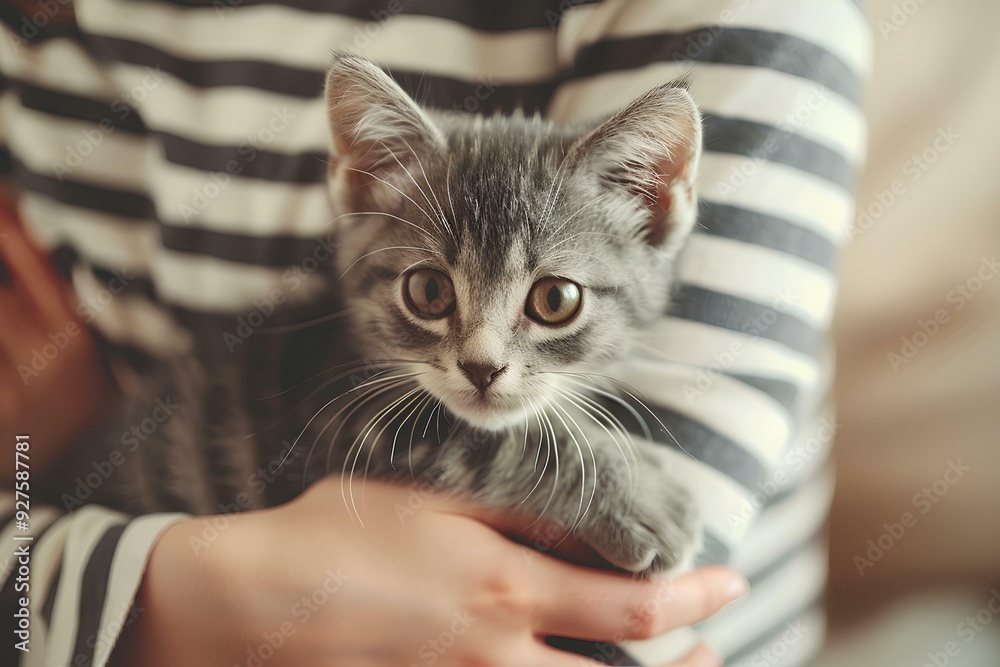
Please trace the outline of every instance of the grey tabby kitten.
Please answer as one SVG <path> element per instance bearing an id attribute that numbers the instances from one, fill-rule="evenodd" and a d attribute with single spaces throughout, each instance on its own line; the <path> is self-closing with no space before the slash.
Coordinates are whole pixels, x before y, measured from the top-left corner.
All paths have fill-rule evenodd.
<path id="1" fill-rule="evenodd" d="M 648 92 L 606 122 L 584 130 L 558 127 L 537 117 L 480 117 L 426 112 L 376 66 L 356 56 L 337 55 L 325 82 L 334 144 L 329 179 L 340 230 L 336 261 L 355 345 L 340 357 L 371 359 L 374 370 L 359 387 L 317 409 L 295 445 L 324 453 L 330 472 L 344 472 L 344 498 L 355 510 L 361 506 L 359 476 L 424 483 L 439 491 L 467 494 L 488 506 L 549 517 L 618 568 L 644 575 L 685 567 L 700 543 L 700 528 L 691 496 L 629 436 L 622 415 L 642 413 L 596 375 L 607 362 L 626 353 L 632 332 L 665 311 L 673 266 L 697 216 L 694 183 L 701 143 L 700 114 L 683 83 L 666 84 Z"/>

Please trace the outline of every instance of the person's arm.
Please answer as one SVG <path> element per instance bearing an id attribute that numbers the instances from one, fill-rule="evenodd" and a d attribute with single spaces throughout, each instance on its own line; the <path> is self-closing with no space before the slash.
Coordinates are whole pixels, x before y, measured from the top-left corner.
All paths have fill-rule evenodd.
<path id="1" fill-rule="evenodd" d="M 56 273 L 48 259 L 33 245 L 19 222 L 16 203 L 7 186 L 0 182 L 0 442 L 12 449 L 18 436 L 29 437 L 34 443 L 30 453 L 31 472 L 36 480 L 66 453 L 74 436 L 93 426 L 105 412 L 113 393 L 111 379 L 99 359 L 91 333 L 75 311 L 75 301 L 70 295 L 70 287 Z M 0 483 L 5 491 L 11 488 L 15 477 L 15 456 L 0 456 Z"/>
<path id="2" fill-rule="evenodd" d="M 132 625 L 143 609 L 133 604 L 151 548 L 163 530 L 183 516 L 174 514 L 157 514 L 134 518 L 103 507 L 90 505 L 65 515 L 56 508 L 32 503 L 25 519 L 16 514 L 15 503 L 22 498 L 5 491 L 0 497 L 0 511 L 6 519 L 0 529 L 0 604 L 5 638 L 0 647 L 0 665 L 90 665 L 104 667 L 122 630 Z M 13 455 L 14 447 L 4 447 L 3 455 Z"/>
<path id="3" fill-rule="evenodd" d="M 546 635 L 577 637 L 607 642 L 650 637 L 702 620 L 745 592 L 745 581 L 726 568 L 707 568 L 675 580 L 638 581 L 627 575 L 597 571 L 556 559 L 509 540 L 483 521 L 497 523 L 495 514 L 480 515 L 474 506 L 425 493 L 417 510 L 409 510 L 412 490 L 373 481 L 366 486 L 364 528 L 343 504 L 339 479 L 328 477 L 285 506 L 235 515 L 224 529 L 213 524 L 213 517 L 194 518 L 167 529 L 153 553 L 137 604 L 135 620 L 112 665 L 212 667 L 263 662 L 274 667 L 404 666 L 413 664 L 572 667 L 601 663 L 553 648 L 544 641 Z M 700 646 L 673 667 L 707 667 L 720 664 L 711 652 Z"/>

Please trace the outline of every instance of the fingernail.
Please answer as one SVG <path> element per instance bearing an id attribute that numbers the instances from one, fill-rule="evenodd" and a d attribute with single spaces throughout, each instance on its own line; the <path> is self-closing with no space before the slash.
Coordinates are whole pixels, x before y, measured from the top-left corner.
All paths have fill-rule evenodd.
<path id="1" fill-rule="evenodd" d="M 740 599 L 745 596 L 749 589 L 749 585 L 747 581 L 743 576 L 738 575 L 733 577 L 724 585 L 723 592 L 724 598 L 730 603 Z"/>

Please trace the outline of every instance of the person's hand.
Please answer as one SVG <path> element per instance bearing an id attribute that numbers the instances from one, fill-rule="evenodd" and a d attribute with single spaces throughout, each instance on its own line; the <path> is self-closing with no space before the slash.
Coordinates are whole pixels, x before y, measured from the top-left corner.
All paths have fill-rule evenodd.
<path id="1" fill-rule="evenodd" d="M 69 287 L 58 275 L 47 259 L 27 238 L 18 220 L 16 206 L 0 186 L 0 441 L 11 444 L 18 433 L 31 436 L 30 465 L 36 474 L 57 458 L 64 446 L 98 419 L 112 394 L 112 385 L 85 324 L 76 316 Z M 2 456 L 0 460 L 0 481 L 8 482 L 14 476 L 14 456 Z"/>
<path id="2" fill-rule="evenodd" d="M 703 620 L 743 594 L 746 582 L 736 573 L 723 568 L 708 568 L 668 581 L 638 581 L 629 576 L 571 564 L 513 542 L 476 517 L 476 510 L 451 499 L 369 481 L 358 504 L 364 526 L 346 509 L 339 478 L 327 478 L 285 506 L 228 517 L 201 517 L 180 522 L 166 531 L 152 552 L 140 593 L 135 624 L 117 655 L 120 665 L 215 667 L 265 664 L 271 667 L 381 667 L 436 666 L 573 667 L 599 664 L 549 646 L 542 638 L 551 635 L 599 641 L 647 638 Z M 694 667 L 720 664 L 703 646 L 676 665 Z"/>

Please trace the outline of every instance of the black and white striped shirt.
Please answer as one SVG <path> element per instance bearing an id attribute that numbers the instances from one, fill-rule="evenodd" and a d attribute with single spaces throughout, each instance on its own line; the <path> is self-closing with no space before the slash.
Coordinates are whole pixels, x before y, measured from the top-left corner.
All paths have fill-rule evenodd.
<path id="1" fill-rule="evenodd" d="M 429 106 L 483 113 L 521 108 L 564 122 L 602 117 L 658 83 L 691 72 L 691 91 L 705 114 L 705 151 L 701 161 L 699 224 L 680 263 L 677 301 L 645 338 L 649 345 L 615 370 L 616 376 L 641 391 L 671 433 L 659 450 L 690 484 L 704 511 L 707 535 L 700 562 L 729 562 L 750 576 L 753 594 L 702 626 L 629 647 L 644 662 L 663 662 L 699 636 L 728 657 L 728 665 L 803 665 L 815 654 L 823 636 L 821 600 L 825 569 L 822 527 L 831 490 L 826 448 L 836 428 L 827 397 L 831 374 L 827 335 L 834 300 L 836 256 L 853 215 L 852 187 L 864 154 L 865 126 L 860 99 L 870 51 L 870 31 L 857 1 L 845 0 L 510 0 L 500 3 L 423 0 L 77 0 L 8 4 L 0 10 L 0 170 L 20 192 L 20 209 L 32 236 L 54 256 L 69 257 L 86 320 L 115 345 L 168 355 L 183 346 L 192 323 L 219 317 L 234 323 L 311 255 L 330 217 L 325 185 L 328 132 L 322 81 L 331 48 L 357 51 L 383 66 L 410 92 Z M 153 513 L 136 517 L 92 503 L 72 512 L 33 507 L 32 651 L 23 655 L 11 649 L 9 633 L 0 651 L 27 666 L 104 665 L 131 607 L 148 554 L 161 531 L 184 514 Z M 13 600 L 12 519 L 0 530 L 0 604 Z M 103 298 L 112 280 L 125 285 L 113 298 Z M 3 491 L 5 515 L 13 513 L 13 496 Z M 186 511 L 212 512 L 212 503 Z"/>

